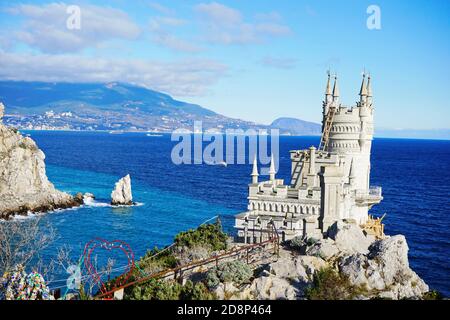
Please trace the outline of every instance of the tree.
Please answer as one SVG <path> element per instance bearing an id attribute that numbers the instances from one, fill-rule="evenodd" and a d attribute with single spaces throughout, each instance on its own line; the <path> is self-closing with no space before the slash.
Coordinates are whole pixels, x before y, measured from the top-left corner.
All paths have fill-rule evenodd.
<path id="1" fill-rule="evenodd" d="M 56 237 L 56 233 L 53 227 L 49 224 L 44 224 L 39 216 L 38 218 L 29 219 L 22 221 L 0 221 L 0 276 L 5 272 L 13 270 L 16 265 L 21 265 L 26 268 L 32 261 L 35 269 L 42 268 L 40 261 L 40 252 L 51 244 Z M 46 272 L 40 272 L 44 274 Z"/>

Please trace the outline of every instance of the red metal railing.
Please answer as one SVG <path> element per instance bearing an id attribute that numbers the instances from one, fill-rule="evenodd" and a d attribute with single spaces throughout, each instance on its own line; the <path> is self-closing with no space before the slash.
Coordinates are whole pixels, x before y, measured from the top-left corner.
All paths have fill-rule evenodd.
<path id="1" fill-rule="evenodd" d="M 217 267 L 219 261 L 239 254 L 245 251 L 247 265 L 250 261 L 250 252 L 256 248 L 264 248 L 270 244 L 274 243 L 274 254 L 278 254 L 279 250 L 279 236 L 273 222 L 271 222 L 272 230 L 266 232 L 270 235 L 268 240 L 258 243 L 248 245 L 232 249 L 222 254 L 205 259 L 193 262 L 174 268 L 168 269 L 149 275 L 115 288 L 112 290 L 108 291 L 96 296 L 95 299 L 100 299 L 113 296 L 115 292 L 137 284 L 145 282 L 151 279 L 165 278 L 173 274 L 175 278 L 178 273 L 181 277 L 183 271 L 186 271 L 215 262 Z"/>

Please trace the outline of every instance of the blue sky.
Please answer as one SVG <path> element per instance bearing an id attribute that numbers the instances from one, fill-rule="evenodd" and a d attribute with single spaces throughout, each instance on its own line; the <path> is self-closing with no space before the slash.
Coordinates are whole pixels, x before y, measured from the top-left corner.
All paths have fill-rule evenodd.
<path id="1" fill-rule="evenodd" d="M 264 123 L 269 123 L 281 115 L 319 122 L 327 68 L 339 76 L 342 103 L 349 105 L 356 102 L 363 68 L 372 74 L 374 97 L 376 105 L 376 125 L 380 128 L 410 128 L 419 129 L 450 128 L 449 78 L 450 50 L 450 1 L 377 1 L 352 0 L 342 1 L 317 0 L 313 1 L 286 0 L 282 1 L 203 1 L 181 0 L 157 1 L 145 0 L 73 1 L 67 2 L 1 0 L 0 9 L 0 79 L 55 81 L 124 81 L 138 84 L 166 92 L 181 100 L 196 103 L 228 116 Z M 68 5 L 78 5 L 81 11 L 81 29 L 69 30 L 66 26 Z M 377 5 L 381 11 L 381 30 L 368 30 L 366 23 L 369 15 L 366 11 L 369 5 Z"/>

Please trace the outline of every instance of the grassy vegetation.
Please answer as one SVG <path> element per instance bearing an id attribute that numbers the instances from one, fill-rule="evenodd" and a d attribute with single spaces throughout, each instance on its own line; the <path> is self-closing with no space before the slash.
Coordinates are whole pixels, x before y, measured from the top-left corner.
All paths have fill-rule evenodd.
<path id="1" fill-rule="evenodd" d="M 138 266 L 129 281 L 133 281 L 138 279 L 142 276 L 142 272 L 148 275 L 167 269 L 174 268 L 180 264 L 180 256 L 177 248 L 195 249 L 199 247 L 205 247 L 209 252 L 226 249 L 228 236 L 223 232 L 220 223 L 202 225 L 198 228 L 179 233 L 174 240 L 175 246 L 171 248 L 160 249 L 156 247 L 145 254 L 136 264 Z M 188 280 L 183 286 L 177 282 L 156 279 L 152 279 L 143 283 L 130 287 L 125 290 L 125 299 L 138 300 L 203 300 L 214 299 L 215 297 L 202 282 L 194 283 Z"/>
<path id="2" fill-rule="evenodd" d="M 313 285 L 305 291 L 306 297 L 311 300 L 349 300 L 353 299 L 359 295 L 367 294 L 367 288 L 360 286 L 355 286 L 350 283 L 349 279 L 332 268 L 326 268 L 318 271 L 314 274 Z"/>
<path id="3" fill-rule="evenodd" d="M 425 293 L 422 298 L 424 300 L 441 300 L 443 299 L 443 295 L 438 291 L 434 290 Z"/>
<path id="4" fill-rule="evenodd" d="M 185 246 L 189 248 L 198 245 L 209 247 L 213 251 L 226 249 L 227 234 L 223 232 L 220 223 L 216 223 L 214 224 L 205 224 L 200 226 L 195 230 L 192 229 L 185 232 L 179 233 L 175 238 L 175 244 L 178 246 Z"/>
<path id="5" fill-rule="evenodd" d="M 216 267 L 211 268 L 208 272 L 206 277 L 206 281 L 207 285 L 211 288 L 215 287 L 221 283 L 230 282 L 238 285 L 243 283 L 248 282 L 253 275 L 252 269 L 245 263 L 238 260 L 226 262 L 221 264 Z"/>
<path id="6" fill-rule="evenodd" d="M 174 281 L 167 281 L 155 279 L 152 279 L 147 282 L 135 286 L 126 290 L 124 298 L 127 300 L 212 300 L 216 298 L 214 294 L 209 291 L 204 284 L 200 282 L 195 284 L 191 281 L 187 281 L 184 286 Z"/>

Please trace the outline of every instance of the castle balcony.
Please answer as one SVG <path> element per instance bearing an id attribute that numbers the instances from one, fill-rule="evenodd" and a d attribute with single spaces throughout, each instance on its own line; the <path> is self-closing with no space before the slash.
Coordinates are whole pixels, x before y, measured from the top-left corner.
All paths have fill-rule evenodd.
<path id="1" fill-rule="evenodd" d="M 364 206 L 368 205 L 370 209 L 373 205 L 380 203 L 383 198 L 382 195 L 382 188 L 378 186 L 373 186 L 366 190 L 355 190 L 355 200 L 358 205 Z"/>

